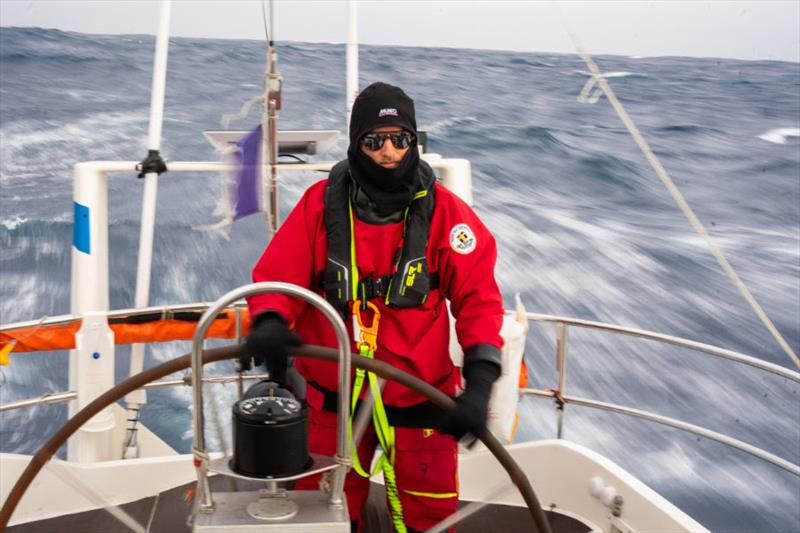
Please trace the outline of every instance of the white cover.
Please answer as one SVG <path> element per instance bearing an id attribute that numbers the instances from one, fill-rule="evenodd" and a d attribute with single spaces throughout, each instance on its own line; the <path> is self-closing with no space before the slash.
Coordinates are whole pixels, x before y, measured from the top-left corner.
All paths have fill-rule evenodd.
<path id="1" fill-rule="evenodd" d="M 500 334 L 505 342 L 501 353 L 502 367 L 501 375 L 494 385 L 489 405 L 488 427 L 501 443 L 510 444 L 513 440 L 519 395 L 519 383 L 520 369 L 524 354 L 525 342 L 527 330 L 526 324 L 520 322 L 512 316 L 504 315 Z M 454 318 L 450 314 L 450 354 L 455 366 L 463 368 L 463 352 L 456 338 Z M 481 446 L 476 445 L 471 450 L 475 451 L 480 450 Z"/>

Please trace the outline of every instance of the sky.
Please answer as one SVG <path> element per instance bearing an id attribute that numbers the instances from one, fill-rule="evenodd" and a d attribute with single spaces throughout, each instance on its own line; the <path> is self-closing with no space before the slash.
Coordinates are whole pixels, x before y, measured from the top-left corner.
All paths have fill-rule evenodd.
<path id="1" fill-rule="evenodd" d="M 568 33 L 572 32 L 590 53 L 644 56 L 680 56 L 778 60 L 800 62 L 800 0 L 729 1 L 725 0 L 600 1 L 456 0 L 362 0 L 358 2 L 359 42 L 369 44 L 445 47 L 571 53 L 575 50 Z M 159 6 L 157 0 L 0 0 L 0 26 L 34 26 L 90 33 L 119 34 L 156 34 Z M 175 36 L 246 39 L 264 39 L 261 0 L 173 0 L 170 34 Z M 345 0 L 276 0 L 274 6 L 274 36 L 277 41 L 347 42 L 347 4 Z"/>

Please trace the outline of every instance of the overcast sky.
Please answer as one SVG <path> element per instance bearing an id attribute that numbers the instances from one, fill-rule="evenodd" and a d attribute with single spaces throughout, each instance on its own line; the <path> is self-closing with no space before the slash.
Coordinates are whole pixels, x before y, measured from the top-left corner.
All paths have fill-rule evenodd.
<path id="1" fill-rule="evenodd" d="M 361 0 L 359 4 L 359 39 L 362 43 L 416 46 L 433 46 L 569 53 L 575 51 L 567 33 L 572 30 L 591 53 L 650 56 L 667 55 L 753 59 L 773 59 L 800 62 L 800 0 L 756 1 L 692 0 L 628 1 L 424 0 Z M 156 0 L 0 0 L 0 26 L 34 26 L 92 33 L 156 33 L 159 8 Z M 175 36 L 264 39 L 260 0 L 174 0 L 172 11 L 171 33 Z M 347 9 L 345 0 L 276 0 L 275 5 L 275 38 L 279 41 L 346 42 Z"/>

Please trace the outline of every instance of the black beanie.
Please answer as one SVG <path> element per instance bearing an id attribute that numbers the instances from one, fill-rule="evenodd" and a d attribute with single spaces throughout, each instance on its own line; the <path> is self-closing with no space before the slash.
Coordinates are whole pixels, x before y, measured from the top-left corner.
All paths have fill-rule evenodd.
<path id="1" fill-rule="evenodd" d="M 360 138 L 374 128 L 389 126 L 398 126 L 410 132 L 416 136 L 417 130 L 413 100 L 400 88 L 381 82 L 376 82 L 365 88 L 356 98 L 352 109 L 349 133 L 351 150 L 356 148 Z"/>
<path id="2" fill-rule="evenodd" d="M 381 82 L 376 82 L 365 88 L 355 100 L 351 115 L 348 155 L 350 174 L 358 189 L 363 190 L 371 201 L 373 211 L 381 216 L 392 214 L 404 209 L 411 201 L 413 195 L 421 185 L 418 168 L 420 157 L 415 139 L 398 167 L 393 169 L 383 168 L 362 152 L 359 142 L 364 135 L 375 128 L 390 126 L 398 126 L 412 133 L 416 138 L 417 130 L 413 100 L 400 88 Z"/>

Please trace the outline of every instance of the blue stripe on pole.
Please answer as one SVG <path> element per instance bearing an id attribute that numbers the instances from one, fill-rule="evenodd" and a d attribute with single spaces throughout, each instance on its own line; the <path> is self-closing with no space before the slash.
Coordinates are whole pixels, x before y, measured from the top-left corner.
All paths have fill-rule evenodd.
<path id="1" fill-rule="evenodd" d="M 74 201 L 73 245 L 79 251 L 90 255 L 90 237 L 89 214 L 89 208 Z"/>

